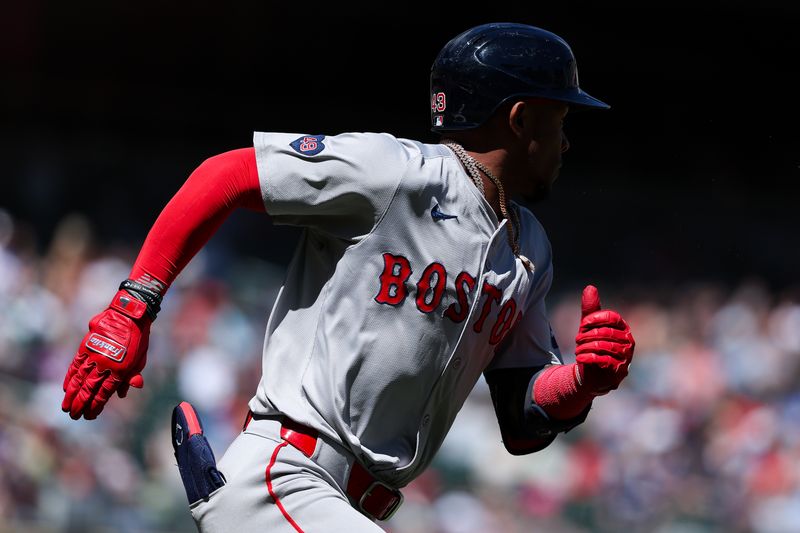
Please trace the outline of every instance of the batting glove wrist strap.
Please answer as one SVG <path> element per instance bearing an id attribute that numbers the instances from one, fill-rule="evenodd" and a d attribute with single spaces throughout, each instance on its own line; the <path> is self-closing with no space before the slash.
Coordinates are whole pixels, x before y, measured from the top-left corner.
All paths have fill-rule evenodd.
<path id="1" fill-rule="evenodd" d="M 151 321 L 154 321 L 161 308 L 162 299 L 162 295 L 140 283 L 130 279 L 126 279 L 119 285 L 119 290 L 124 290 L 137 299 L 147 304 L 147 314 Z"/>
<path id="2" fill-rule="evenodd" d="M 533 389 L 536 379 L 543 370 L 535 375 L 530 381 L 526 395 L 526 406 L 524 412 L 524 417 L 527 429 L 532 437 L 543 438 L 554 437 L 561 432 L 568 432 L 585 421 L 592 406 L 590 402 L 577 416 L 564 420 L 551 418 L 533 399 Z"/>

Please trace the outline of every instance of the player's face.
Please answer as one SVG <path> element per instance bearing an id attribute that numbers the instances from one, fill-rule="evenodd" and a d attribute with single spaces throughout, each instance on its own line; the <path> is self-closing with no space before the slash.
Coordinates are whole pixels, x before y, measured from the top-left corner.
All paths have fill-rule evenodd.
<path id="1" fill-rule="evenodd" d="M 528 201 L 533 202 L 546 198 L 552 187 L 553 182 L 557 179 L 562 162 L 562 154 L 568 150 L 569 143 L 563 131 L 563 123 L 568 111 L 568 105 L 554 101 L 530 100 L 522 111 L 522 128 L 520 139 L 523 152 L 520 162 L 521 168 L 518 190 L 519 194 Z"/>

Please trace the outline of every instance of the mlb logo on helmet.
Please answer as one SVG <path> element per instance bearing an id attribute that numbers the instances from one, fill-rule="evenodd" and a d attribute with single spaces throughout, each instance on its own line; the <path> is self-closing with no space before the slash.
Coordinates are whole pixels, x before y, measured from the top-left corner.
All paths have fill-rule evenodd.
<path id="1" fill-rule="evenodd" d="M 437 127 L 441 127 L 443 124 L 443 116 L 441 115 L 435 115 L 434 118 L 434 126 Z"/>
<path id="2" fill-rule="evenodd" d="M 321 141 L 326 137 L 323 135 L 305 135 L 291 142 L 290 145 L 294 150 L 302 155 L 315 155 L 321 152 L 326 147 Z"/>

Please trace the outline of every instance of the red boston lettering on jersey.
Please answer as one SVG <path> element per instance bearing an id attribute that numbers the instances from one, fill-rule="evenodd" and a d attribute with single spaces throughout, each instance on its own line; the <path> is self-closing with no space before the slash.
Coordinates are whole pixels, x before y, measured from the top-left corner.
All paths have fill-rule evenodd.
<path id="1" fill-rule="evenodd" d="M 429 313 L 435 310 L 439 305 L 443 297 L 446 281 L 446 272 L 445 268 L 442 264 L 434 262 L 427 267 L 422 274 L 417 286 L 417 291 L 416 304 L 419 310 L 425 313 Z"/>
<path id="2" fill-rule="evenodd" d="M 405 284 L 412 272 L 409 260 L 402 256 L 394 255 L 390 253 L 383 253 L 384 269 L 379 278 L 380 282 L 380 288 L 375 300 L 379 303 L 393 305 L 400 305 L 407 296 L 407 289 Z"/>
<path id="3" fill-rule="evenodd" d="M 497 287 L 484 281 L 482 289 L 482 294 L 487 296 L 486 301 L 485 300 L 480 316 L 473 326 L 474 332 L 481 333 L 485 321 L 492 307 L 492 302 L 501 302 L 502 292 Z"/>
<path id="4" fill-rule="evenodd" d="M 464 271 L 457 276 L 455 283 L 456 297 L 457 301 L 450 305 L 443 314 L 455 323 L 459 323 L 465 319 L 469 311 L 467 293 L 471 293 L 475 285 L 475 278 L 468 273 Z"/>
<path id="5" fill-rule="evenodd" d="M 516 312 L 516 302 L 512 297 L 503 305 L 498 313 L 496 321 L 492 329 L 489 340 L 490 344 L 494 345 L 501 341 L 510 329 L 513 324 L 514 316 Z"/>
<path id="6" fill-rule="evenodd" d="M 379 279 L 380 285 L 378 294 L 374 298 L 376 302 L 396 306 L 401 305 L 409 294 L 409 289 L 406 284 L 412 275 L 411 263 L 405 256 L 383 253 L 384 267 Z M 447 272 L 443 264 L 434 261 L 426 267 L 416 284 L 416 294 L 412 295 L 419 310 L 424 313 L 432 313 L 441 305 L 447 284 Z M 448 306 L 442 315 L 455 323 L 463 322 L 470 313 L 469 297 L 475 289 L 476 278 L 463 270 L 455 279 L 455 301 Z M 489 336 L 489 343 L 494 346 L 503 341 L 521 318 L 522 313 L 517 313 L 517 302 L 511 298 L 501 306 L 496 315 Z M 484 281 L 481 294 L 486 297 L 478 317 L 473 326 L 475 333 L 481 333 L 495 303 L 501 304 L 503 293 L 498 287 Z"/>
<path id="7" fill-rule="evenodd" d="M 510 327 L 506 328 L 505 332 L 501 336 L 499 343 L 495 347 L 495 353 L 501 353 L 505 351 L 508 347 L 509 342 L 511 338 L 510 334 L 518 325 L 521 321 L 523 317 L 523 313 L 524 312 L 520 311 Z"/>

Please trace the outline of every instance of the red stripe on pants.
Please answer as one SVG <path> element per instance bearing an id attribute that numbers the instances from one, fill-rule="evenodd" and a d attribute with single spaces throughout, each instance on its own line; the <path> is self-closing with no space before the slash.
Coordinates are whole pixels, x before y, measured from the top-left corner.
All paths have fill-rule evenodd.
<path id="1" fill-rule="evenodd" d="M 275 463 L 279 450 L 289 444 L 285 441 L 276 446 L 265 472 L 265 477 L 268 490 L 270 495 L 281 512 L 286 519 L 298 533 L 304 533 L 297 523 L 295 522 L 286 510 L 274 491 L 272 486 L 271 475 L 271 469 Z"/>

